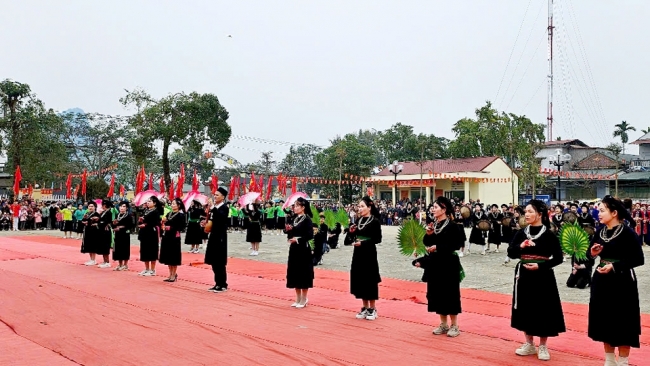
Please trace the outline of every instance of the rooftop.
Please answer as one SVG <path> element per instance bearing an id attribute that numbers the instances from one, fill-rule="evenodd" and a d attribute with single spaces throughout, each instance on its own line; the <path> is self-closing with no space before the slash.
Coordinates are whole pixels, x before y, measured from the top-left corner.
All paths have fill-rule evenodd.
<path id="1" fill-rule="evenodd" d="M 586 147 L 590 147 L 579 139 L 568 139 L 566 140 L 561 140 L 549 141 L 545 142 L 545 146 L 549 147 L 556 146 L 569 146 Z"/>
<path id="2" fill-rule="evenodd" d="M 636 145 L 645 144 L 650 144 L 650 133 L 647 133 L 645 134 L 633 142 L 630 143 L 632 144 L 638 144 Z"/>
<path id="3" fill-rule="evenodd" d="M 475 158 L 453 159 L 441 159 L 425 161 L 423 165 L 423 169 L 426 174 L 430 171 L 434 173 L 476 172 L 481 172 L 500 157 L 477 157 Z M 399 174 L 410 175 L 421 174 L 420 165 L 416 162 L 400 162 L 403 166 L 403 171 Z M 391 176 L 390 168 L 388 166 L 376 175 L 380 176 Z"/>

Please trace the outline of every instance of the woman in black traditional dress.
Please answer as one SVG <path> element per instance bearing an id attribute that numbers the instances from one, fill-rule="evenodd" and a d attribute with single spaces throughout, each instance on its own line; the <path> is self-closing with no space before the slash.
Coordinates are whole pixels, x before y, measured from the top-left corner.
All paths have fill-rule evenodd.
<path id="1" fill-rule="evenodd" d="M 340 235 L 342 231 L 341 225 L 338 221 L 333 229 L 328 229 L 327 234 L 327 243 L 330 248 L 330 249 L 334 249 L 338 248 L 339 240 Z"/>
<path id="2" fill-rule="evenodd" d="M 520 218 L 524 216 L 524 211 L 521 206 L 516 206 L 513 210 L 511 217 L 510 225 L 508 227 L 504 226 L 502 228 L 504 235 L 508 234 L 506 243 L 509 245 L 519 230 L 521 230 L 519 223 Z M 507 253 L 503 265 L 508 264 L 511 260 Z"/>
<path id="3" fill-rule="evenodd" d="M 138 228 L 140 228 L 138 237 L 140 241 L 140 261 L 145 262 L 145 269 L 138 275 L 145 276 L 155 276 L 155 266 L 159 256 L 160 228 L 161 220 L 161 216 L 164 212 L 163 205 L 156 196 L 152 196 L 146 203 L 147 208 L 141 218 L 140 216 Z"/>
<path id="4" fill-rule="evenodd" d="M 487 249 L 488 251 L 491 243 L 496 245 L 495 253 L 499 253 L 499 248 L 502 241 L 502 232 L 501 234 L 502 221 L 504 217 L 502 213 L 499 212 L 499 206 L 496 204 L 492 204 L 490 213 L 487 215 L 491 225 L 490 229 L 488 232 L 488 245 Z"/>
<path id="5" fill-rule="evenodd" d="M 356 316 L 359 319 L 375 320 L 377 317 L 377 311 L 375 306 L 375 302 L 379 297 L 379 284 L 381 281 L 378 262 L 376 245 L 382 242 L 382 235 L 379 211 L 370 197 L 364 196 L 358 205 L 359 218 L 358 223 L 350 226 L 349 233 L 354 236 L 353 242 L 354 248 L 352 258 L 350 274 L 350 284 L 351 292 L 357 299 L 361 299 L 363 304 L 362 309 Z"/>
<path id="6" fill-rule="evenodd" d="M 99 219 L 100 215 L 96 211 L 96 203 L 92 201 L 88 203 L 88 208 L 86 213 L 82 219 L 82 222 L 84 226 L 84 233 L 82 241 L 81 252 L 89 254 L 90 260 L 84 263 L 87 266 L 91 266 L 96 265 L 96 258 L 98 242 L 98 231 L 96 223 Z"/>
<path id="7" fill-rule="evenodd" d="M 206 217 L 203 205 L 197 201 L 192 201 L 192 204 L 187 213 L 188 219 L 187 229 L 184 241 L 185 245 L 191 245 L 190 253 L 198 254 L 200 245 L 203 241 L 204 231 L 200 224 Z"/>
<path id="8" fill-rule="evenodd" d="M 600 257 L 600 264 L 592 276 L 589 310 L 588 336 L 595 341 L 604 343 L 606 366 L 623 365 L 627 366 L 631 347 L 640 348 L 641 320 L 637 279 L 634 268 L 644 264 L 644 256 L 641 246 L 637 243 L 635 230 L 624 224 L 625 219 L 633 224 L 633 220 L 621 201 L 606 195 L 599 206 L 599 221 L 603 225 L 597 233 L 587 254 L 591 258 Z M 617 347 L 619 352 L 617 364 L 615 352 Z"/>
<path id="9" fill-rule="evenodd" d="M 302 197 L 297 199 L 293 206 L 293 211 L 296 216 L 292 221 L 287 221 L 284 231 L 287 235 L 289 246 L 289 251 L 286 280 L 287 279 L 286 287 L 295 289 L 296 295 L 296 301 L 290 306 L 298 308 L 304 308 L 308 302 L 308 289 L 313 287 L 314 273 L 312 258 L 312 251 L 309 242 L 313 237 L 312 213 L 308 201 Z"/>
<path id="10" fill-rule="evenodd" d="M 96 253 L 103 256 L 104 263 L 98 265 L 99 268 L 110 268 L 111 266 L 109 259 L 111 248 L 113 244 L 113 235 L 111 226 L 113 219 L 111 210 L 113 206 L 112 202 L 108 200 L 102 200 L 102 211 L 99 218 L 96 223 L 97 229 L 98 229 L 97 236 L 98 241 Z"/>
<path id="11" fill-rule="evenodd" d="M 563 262 L 563 253 L 558 238 L 549 229 L 550 224 L 546 206 L 541 200 L 530 200 L 525 208 L 526 228 L 517 232 L 508 249 L 508 257 L 521 259 L 515 268 L 511 325 L 514 328 L 524 332 L 526 342 L 514 352 L 518 355 L 524 356 L 537 354 L 539 360 L 550 360 L 550 355 L 546 344 L 548 337 L 554 337 L 566 331 L 561 303 L 553 268 Z M 539 352 L 537 351 L 534 342 L 535 335 L 540 338 Z"/>
<path id="12" fill-rule="evenodd" d="M 453 216 L 450 216 L 450 219 L 462 229 L 462 242 L 461 246 L 458 251 L 458 256 L 462 258 L 464 255 L 465 248 L 465 244 L 467 240 L 467 237 L 464 228 L 464 219 L 461 212 L 460 205 L 456 204 L 454 210 Z M 429 221 L 429 214 L 427 214 L 427 225 L 435 221 L 436 220 Z M 430 209 L 432 217 L 435 219 L 435 217 L 433 214 L 433 205 Z"/>
<path id="13" fill-rule="evenodd" d="M 486 220 L 488 219 L 482 209 L 481 205 L 478 202 L 475 206 L 475 210 L 473 215 L 471 217 L 472 225 L 472 229 L 470 235 L 468 248 L 466 253 L 470 254 L 472 244 L 480 245 L 482 249 L 480 254 L 485 255 L 485 232 L 478 228 L 478 222 L 482 220 Z"/>
<path id="14" fill-rule="evenodd" d="M 319 223 L 313 222 L 314 233 L 313 264 L 314 266 L 323 264 L 324 247 L 327 245 L 327 235 L 328 229 L 325 223 L 325 218 L 323 212 L 319 216 Z"/>
<path id="15" fill-rule="evenodd" d="M 167 265 L 169 269 L 169 277 L 163 281 L 167 282 L 176 282 L 177 278 L 177 267 L 182 264 L 181 243 L 181 233 L 185 226 L 185 208 L 181 198 L 175 198 L 171 204 L 171 210 L 162 221 L 163 234 L 160 249 L 160 257 L 159 262 L 164 265 Z"/>
<path id="16" fill-rule="evenodd" d="M 132 219 L 128 212 L 129 202 L 124 201 L 119 204 L 119 212 L 112 224 L 114 236 L 113 261 L 118 261 L 118 266 L 113 270 L 118 271 L 128 271 L 128 262 L 130 259 L 130 234 L 133 224 Z"/>
<path id="17" fill-rule="evenodd" d="M 553 217 L 552 215 L 551 221 L 556 227 L 559 232 L 559 230 L 563 222 L 563 211 L 564 209 L 562 205 L 558 203 L 555 207 Z"/>
<path id="18" fill-rule="evenodd" d="M 423 281 L 427 283 L 427 289 L 428 311 L 437 313 L 440 317 L 440 324 L 432 333 L 436 335 L 446 334 L 450 337 L 455 337 L 461 334 L 458 327 L 457 317 L 461 310 L 460 278 L 461 268 L 460 259 L 456 252 L 464 242 L 465 235 L 463 227 L 452 220 L 454 212 L 451 201 L 444 197 L 438 197 L 433 206 L 435 221 L 428 225 L 423 242 L 427 249 L 428 255 L 424 256 L 413 261 L 413 265 L 424 269 Z M 451 327 L 448 322 L 449 317 L 451 321 Z"/>
<path id="19" fill-rule="evenodd" d="M 246 242 L 251 243 L 251 253 L 248 255 L 255 256 L 259 255 L 259 246 L 262 240 L 262 232 L 261 228 L 263 216 L 258 201 L 247 206 L 242 209 L 245 216 L 249 221 L 246 233 Z"/>

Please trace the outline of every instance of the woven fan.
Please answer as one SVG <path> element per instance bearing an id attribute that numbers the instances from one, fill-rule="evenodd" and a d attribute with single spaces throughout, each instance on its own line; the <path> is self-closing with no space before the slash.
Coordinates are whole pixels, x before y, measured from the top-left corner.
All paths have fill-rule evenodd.
<path id="1" fill-rule="evenodd" d="M 587 260 L 586 253 L 589 248 L 590 242 L 588 233 L 578 224 L 572 224 L 567 222 L 560 228 L 558 236 L 563 250 L 566 254 L 574 256 L 579 260 Z"/>
<path id="2" fill-rule="evenodd" d="M 338 209 L 337 213 L 336 214 L 337 222 L 340 223 L 343 228 L 345 228 L 349 227 L 349 217 L 347 213 L 344 209 Z"/>
<path id="3" fill-rule="evenodd" d="M 336 226 L 337 220 L 336 216 L 334 212 L 330 210 L 325 210 L 324 213 L 325 219 L 325 223 L 329 230 L 334 230 Z"/>
<path id="4" fill-rule="evenodd" d="M 310 205 L 310 207 L 312 215 L 312 222 L 319 223 L 319 214 L 320 214 L 317 209 L 314 205 Z"/>
<path id="5" fill-rule="evenodd" d="M 405 220 L 398 230 L 398 244 L 401 254 L 407 256 L 411 256 L 415 253 L 418 255 L 424 255 L 427 253 L 426 248 L 423 243 L 423 239 L 426 232 L 424 228 L 415 220 Z"/>
<path id="6" fill-rule="evenodd" d="M 314 250 L 315 246 L 315 241 L 314 239 L 310 239 L 308 242 L 309 245 L 312 251 Z"/>

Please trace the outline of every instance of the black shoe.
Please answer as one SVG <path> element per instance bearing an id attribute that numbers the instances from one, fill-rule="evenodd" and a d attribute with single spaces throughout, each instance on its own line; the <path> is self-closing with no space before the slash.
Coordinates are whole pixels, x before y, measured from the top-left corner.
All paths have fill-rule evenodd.
<path id="1" fill-rule="evenodd" d="M 225 287 L 221 287 L 219 286 L 218 288 L 217 286 L 213 292 L 223 292 L 227 291 L 227 288 Z"/>
<path id="2" fill-rule="evenodd" d="M 209 291 L 214 292 L 217 292 L 217 287 L 216 285 L 211 288 L 207 290 Z"/>

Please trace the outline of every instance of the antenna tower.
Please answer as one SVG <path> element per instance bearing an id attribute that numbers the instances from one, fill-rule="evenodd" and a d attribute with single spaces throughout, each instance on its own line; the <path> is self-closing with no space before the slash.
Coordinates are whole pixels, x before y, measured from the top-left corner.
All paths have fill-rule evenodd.
<path id="1" fill-rule="evenodd" d="M 548 0 L 548 25 L 547 29 L 548 33 L 548 67 L 549 67 L 547 95 L 547 140 L 552 142 L 553 136 L 553 36 L 554 32 L 553 17 L 553 4 L 554 0 Z"/>

